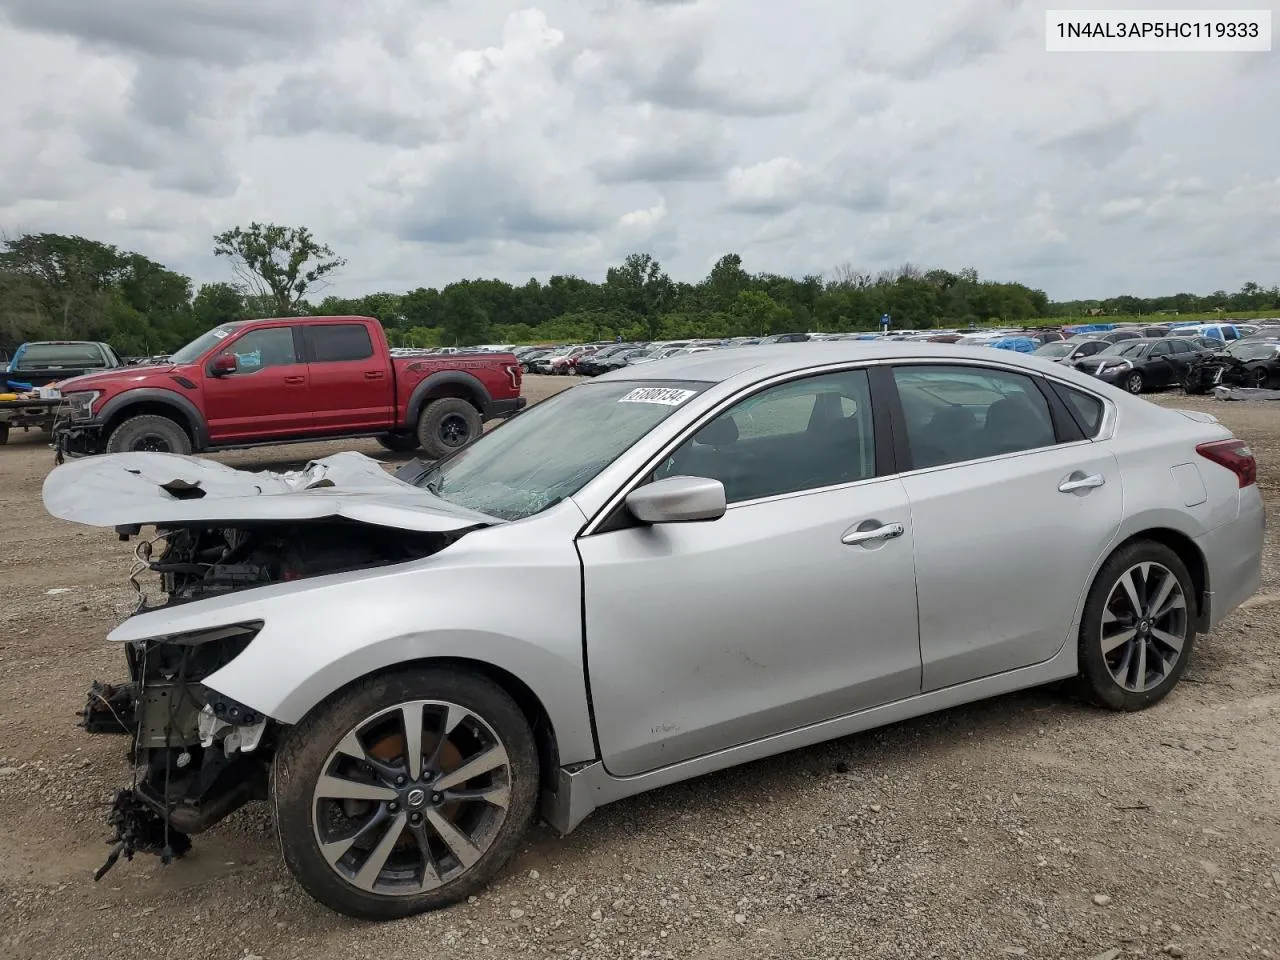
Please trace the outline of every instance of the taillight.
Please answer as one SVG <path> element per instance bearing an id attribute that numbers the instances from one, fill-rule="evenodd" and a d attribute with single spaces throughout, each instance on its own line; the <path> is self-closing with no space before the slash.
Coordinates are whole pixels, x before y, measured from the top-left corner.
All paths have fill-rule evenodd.
<path id="1" fill-rule="evenodd" d="M 1243 488 L 1255 484 L 1257 477 L 1257 463 L 1249 445 L 1241 439 L 1230 439 L 1199 444 L 1195 450 L 1205 458 L 1232 471 L 1238 478 L 1239 487 Z"/>

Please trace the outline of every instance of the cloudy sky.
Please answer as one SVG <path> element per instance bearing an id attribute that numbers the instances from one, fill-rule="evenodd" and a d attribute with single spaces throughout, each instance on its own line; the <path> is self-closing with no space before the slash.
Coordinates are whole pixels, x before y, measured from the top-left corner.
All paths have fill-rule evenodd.
<path id="1" fill-rule="evenodd" d="M 306 225 L 350 260 L 331 292 L 348 295 L 490 275 L 516 281 L 570 272 L 595 279 L 631 250 L 650 251 L 679 279 L 696 280 L 724 252 L 737 251 L 750 271 L 824 273 L 843 263 L 870 270 L 909 261 L 1033 283 L 1057 298 L 1237 289 L 1245 280 L 1280 283 L 1280 65 L 1275 54 L 1047 54 L 1044 4 L 1014 0 L 939 0 L 839 4 L 824 0 L 21 0 L 0 0 L 0 229 L 76 233 L 145 253 L 202 281 L 230 278 L 211 252 L 212 233 L 253 219 Z"/>

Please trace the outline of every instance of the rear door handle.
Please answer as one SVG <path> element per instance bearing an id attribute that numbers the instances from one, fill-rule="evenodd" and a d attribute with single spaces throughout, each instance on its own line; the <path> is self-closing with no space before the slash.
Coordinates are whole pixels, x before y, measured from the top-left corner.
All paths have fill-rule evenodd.
<path id="1" fill-rule="evenodd" d="M 864 523 L 861 527 L 842 535 L 841 542 L 846 545 L 857 545 L 892 539 L 902 536 L 905 531 L 904 524 L 895 522 L 887 524 L 868 527 Z M 876 523 L 876 521 L 868 521 L 868 523 Z"/>
<path id="2" fill-rule="evenodd" d="M 366 371 L 364 375 L 365 379 L 372 380 L 381 379 L 385 376 L 383 371 Z"/>
<path id="3" fill-rule="evenodd" d="M 1105 479 L 1101 474 L 1085 475 L 1080 471 L 1076 471 L 1058 485 L 1058 491 L 1065 493 L 1071 493 L 1101 487 L 1106 483 Z"/>
<path id="4" fill-rule="evenodd" d="M 285 384 L 304 384 L 307 379 L 303 376 L 287 376 L 283 379 Z"/>

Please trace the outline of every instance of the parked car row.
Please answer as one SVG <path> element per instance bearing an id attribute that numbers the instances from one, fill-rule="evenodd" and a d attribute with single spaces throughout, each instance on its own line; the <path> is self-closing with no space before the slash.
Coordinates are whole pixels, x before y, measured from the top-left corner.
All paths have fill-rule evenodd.
<path id="1" fill-rule="evenodd" d="M 1211 353 L 1234 341 L 1274 332 L 1280 337 L 1280 320 L 1250 324 L 1228 323 L 1090 324 L 1053 327 L 970 330 L 898 330 L 891 333 L 852 332 L 848 333 L 799 332 L 757 337 L 663 341 L 601 341 L 589 343 L 510 347 L 525 373 L 593 376 L 634 365 L 701 351 L 788 342 L 872 341 L 945 343 L 1033 353 L 1054 361 L 1074 364 L 1091 358 L 1121 341 L 1175 338 L 1191 342 L 1197 352 Z M 1162 359 L 1168 356 L 1184 357 L 1185 349 L 1157 350 L 1152 357 L 1163 361 L 1149 373 L 1130 380 L 1141 389 L 1180 381 L 1170 380 L 1175 364 Z M 1120 363 L 1110 363 L 1107 369 L 1124 370 Z M 1186 372 L 1178 368 L 1178 378 Z"/>
<path id="2" fill-rule="evenodd" d="M 1280 327 L 1264 327 L 1252 332 L 1228 341 L 1194 332 L 1184 336 L 1179 328 L 1163 336 L 1128 337 L 1115 332 L 1100 335 L 1080 334 L 1060 343 L 1047 344 L 1035 351 L 1037 356 L 1070 366 L 1137 394 L 1153 389 L 1180 387 L 1187 393 L 1204 394 L 1217 385 L 1256 387 L 1280 386 Z"/>

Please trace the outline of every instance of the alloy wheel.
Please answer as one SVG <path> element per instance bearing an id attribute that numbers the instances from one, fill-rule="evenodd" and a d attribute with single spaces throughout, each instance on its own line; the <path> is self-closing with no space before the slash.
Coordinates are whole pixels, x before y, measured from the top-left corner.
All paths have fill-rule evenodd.
<path id="1" fill-rule="evenodd" d="M 138 438 L 131 449 L 136 452 L 173 452 L 170 446 L 165 438 L 155 434 L 147 434 Z"/>
<path id="2" fill-rule="evenodd" d="M 1141 394 L 1143 387 L 1143 379 L 1140 373 L 1134 372 L 1127 378 L 1126 385 L 1128 392 L 1135 394 Z"/>
<path id="3" fill-rule="evenodd" d="M 465 418 L 457 414 L 450 414 L 441 420 L 439 428 L 440 439 L 446 445 L 452 447 L 461 447 L 469 440 L 470 430 Z"/>
<path id="4" fill-rule="evenodd" d="M 1178 577 L 1168 568 L 1157 562 L 1142 562 L 1131 567 L 1121 575 L 1111 590 L 1103 610 L 1101 628 L 1102 653 L 1108 669 L 1117 684 L 1130 692 L 1144 692 L 1159 686 L 1169 675 L 1180 658 L 1188 636 L 1189 624 L 1186 598 Z"/>
<path id="5" fill-rule="evenodd" d="M 328 754 L 313 792 L 312 811 L 315 839 L 322 856 L 343 880 L 365 892 L 393 896 L 411 896 L 434 890 L 461 877 L 487 853 L 506 820 L 511 799 L 511 764 L 507 749 L 492 727 L 473 711 L 448 701 L 415 700 L 384 709 L 362 721 Z"/>

